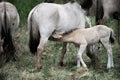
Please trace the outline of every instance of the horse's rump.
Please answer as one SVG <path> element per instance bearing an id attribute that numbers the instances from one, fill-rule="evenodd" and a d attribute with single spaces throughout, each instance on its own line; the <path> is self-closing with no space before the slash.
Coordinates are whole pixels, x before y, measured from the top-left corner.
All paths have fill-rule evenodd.
<path id="1" fill-rule="evenodd" d="M 0 31 L 1 29 L 0 33 L 1 31 L 0 38 L 4 40 L 3 46 L 4 54 L 5 55 L 7 60 L 8 60 L 14 57 L 15 52 L 15 48 L 13 42 L 12 35 L 15 31 L 17 27 L 18 29 L 19 23 L 19 15 L 15 6 L 8 2 L 1 2 L 0 5 L 0 14 L 1 12 L 0 17 L 1 22 L 0 25 Z"/>

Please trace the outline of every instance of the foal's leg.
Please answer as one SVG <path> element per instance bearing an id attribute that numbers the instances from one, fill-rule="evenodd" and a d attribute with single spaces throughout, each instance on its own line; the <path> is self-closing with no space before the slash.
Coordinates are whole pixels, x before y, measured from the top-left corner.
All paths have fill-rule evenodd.
<path id="1" fill-rule="evenodd" d="M 111 45 L 109 43 L 108 45 L 108 49 L 110 49 L 106 51 L 109 51 L 110 56 L 109 54 L 110 59 L 110 63 L 111 67 L 114 67 L 113 58 Z"/>
<path id="2" fill-rule="evenodd" d="M 37 59 L 36 63 L 37 61 L 36 65 L 36 69 L 40 69 L 42 67 L 41 62 L 42 53 L 44 49 L 46 42 L 47 44 L 48 38 L 44 37 L 41 37 L 37 50 L 37 56 L 36 54 Z"/>
<path id="3" fill-rule="evenodd" d="M 78 56 L 77 61 L 77 67 L 80 67 L 80 62 L 81 62 L 83 67 L 87 67 L 87 66 L 84 62 L 82 58 L 82 55 L 86 48 L 87 44 L 81 44 L 78 51 L 77 58 Z"/>
<path id="4" fill-rule="evenodd" d="M 59 65 L 62 66 L 63 66 L 63 62 L 64 56 L 66 52 L 67 48 L 67 43 L 65 42 L 63 43 L 62 44 L 62 48 L 60 60 Z"/>
<path id="5" fill-rule="evenodd" d="M 114 67 L 113 60 L 112 49 L 110 43 L 109 45 L 109 40 L 103 39 L 101 41 L 106 50 L 107 50 L 108 58 L 107 68 L 109 68 Z"/>
<path id="6" fill-rule="evenodd" d="M 78 68 L 81 67 L 81 63 L 79 58 L 77 53 L 77 65 Z M 77 52 L 79 51 L 79 47 L 77 47 Z"/>

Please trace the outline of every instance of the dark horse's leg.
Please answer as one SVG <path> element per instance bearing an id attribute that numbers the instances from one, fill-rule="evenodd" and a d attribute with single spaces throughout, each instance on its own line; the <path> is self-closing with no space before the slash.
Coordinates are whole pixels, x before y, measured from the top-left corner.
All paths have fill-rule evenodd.
<path id="1" fill-rule="evenodd" d="M 62 66 L 63 66 L 63 62 L 64 56 L 66 52 L 67 48 L 65 47 L 67 47 L 67 43 L 65 42 L 63 43 L 62 44 L 62 48 L 60 60 L 59 65 Z"/>
<path id="2" fill-rule="evenodd" d="M 117 33 L 117 38 L 119 46 L 120 44 L 120 12 L 114 12 L 112 15 L 114 19 L 116 19 L 118 22 Z"/>
<path id="3" fill-rule="evenodd" d="M 91 59 L 92 65 L 93 63 L 95 68 L 96 67 L 98 62 L 100 61 L 99 50 L 98 52 L 99 48 L 99 44 L 98 43 L 93 45 L 88 45 L 87 48 L 86 52 L 87 56 Z"/>
<path id="4" fill-rule="evenodd" d="M 15 47 L 12 40 L 11 30 L 9 29 L 8 28 L 5 32 L 3 29 L 2 34 L 2 36 L 4 40 L 3 47 L 4 53 L 6 57 L 6 61 L 12 60 L 16 60 L 16 56 L 15 51 L 16 53 Z"/>
<path id="5" fill-rule="evenodd" d="M 105 20 L 100 20 L 103 18 L 104 12 L 101 0 L 97 0 L 96 3 L 96 25 L 98 25 L 102 23 L 103 25 L 104 21 Z"/>

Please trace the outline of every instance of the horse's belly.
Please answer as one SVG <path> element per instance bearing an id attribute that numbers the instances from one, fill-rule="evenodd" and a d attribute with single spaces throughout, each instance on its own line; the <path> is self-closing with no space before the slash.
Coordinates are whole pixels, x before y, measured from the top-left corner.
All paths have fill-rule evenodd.
<path id="1" fill-rule="evenodd" d="M 76 18 L 68 17 L 63 17 L 65 18 L 61 18 L 56 28 L 56 31 L 61 32 L 67 32 L 77 28 L 81 28 L 83 27 L 78 25 L 80 25 L 80 21 Z"/>
<path id="2" fill-rule="evenodd" d="M 79 25 L 71 24 L 70 26 L 69 23 L 67 25 L 65 22 L 63 26 L 59 25 L 58 26 L 56 29 L 56 32 L 67 32 L 72 30 L 78 28 Z M 65 26 L 64 27 L 64 25 L 65 25 Z"/>
<path id="3" fill-rule="evenodd" d="M 86 37 L 87 40 L 88 45 L 89 44 L 93 44 L 98 42 L 99 41 L 99 37 L 97 33 L 95 32 L 92 33 L 94 34 L 89 34 L 88 32 L 89 37 L 88 35 L 87 38 Z"/>
<path id="4" fill-rule="evenodd" d="M 99 42 L 99 39 L 97 37 L 89 40 L 88 39 L 88 44 L 93 44 Z"/>

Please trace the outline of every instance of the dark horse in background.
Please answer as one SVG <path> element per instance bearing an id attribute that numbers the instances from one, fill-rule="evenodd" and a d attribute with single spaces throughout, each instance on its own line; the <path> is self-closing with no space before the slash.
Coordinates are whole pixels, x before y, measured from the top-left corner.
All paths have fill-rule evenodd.
<path id="1" fill-rule="evenodd" d="M 5 59 L 5 61 L 8 61 L 12 59 L 15 59 L 15 51 L 16 53 L 15 47 L 13 43 L 13 36 L 12 36 L 14 33 L 16 29 L 17 27 L 18 29 L 19 23 L 19 15 L 15 6 L 12 4 L 8 2 L 0 2 L 0 62 L 4 61 L 2 60 Z"/>

